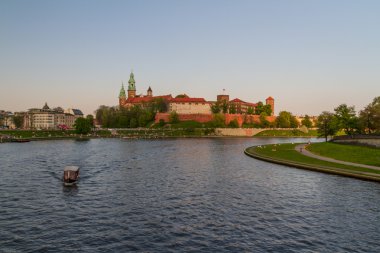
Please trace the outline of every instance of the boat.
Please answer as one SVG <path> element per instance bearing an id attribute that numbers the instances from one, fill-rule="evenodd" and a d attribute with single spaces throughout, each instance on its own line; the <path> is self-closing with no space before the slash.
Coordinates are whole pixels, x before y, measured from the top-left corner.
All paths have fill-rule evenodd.
<path id="1" fill-rule="evenodd" d="M 10 142 L 14 142 L 21 143 L 30 142 L 30 139 L 22 138 L 15 138 L 10 140 L 12 141 Z"/>
<path id="2" fill-rule="evenodd" d="M 63 181 L 65 186 L 70 186 L 76 184 L 77 181 L 79 177 L 79 167 L 77 166 L 66 166 L 64 169 Z"/>

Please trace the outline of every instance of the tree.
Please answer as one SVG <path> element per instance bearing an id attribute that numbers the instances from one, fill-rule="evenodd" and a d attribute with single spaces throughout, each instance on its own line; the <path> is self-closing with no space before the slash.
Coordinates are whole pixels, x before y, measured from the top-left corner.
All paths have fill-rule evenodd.
<path id="1" fill-rule="evenodd" d="M 225 100 L 223 100 L 223 102 L 221 106 L 222 108 L 223 113 L 226 114 L 228 111 L 229 105 L 227 101 Z"/>
<path id="2" fill-rule="evenodd" d="M 301 124 L 306 127 L 309 128 L 313 127 L 312 126 L 312 121 L 311 121 L 309 116 L 307 115 L 306 114 L 304 118 L 301 122 Z"/>
<path id="3" fill-rule="evenodd" d="M 360 111 L 359 116 L 359 125 L 363 133 L 369 133 L 380 132 L 380 96 L 375 98 L 374 98 L 373 102 L 368 105 L 362 110 Z"/>
<path id="4" fill-rule="evenodd" d="M 170 123 L 178 123 L 179 121 L 179 117 L 176 111 L 172 111 L 169 116 L 169 119 Z"/>
<path id="5" fill-rule="evenodd" d="M 213 115 L 213 119 L 210 124 L 211 124 L 212 127 L 225 127 L 225 117 L 224 115 L 219 113 L 220 114 L 215 114 Z"/>
<path id="6" fill-rule="evenodd" d="M 168 108 L 166 101 L 162 98 L 156 98 L 153 103 L 153 104 L 152 108 L 154 112 L 158 112 L 157 111 L 161 113 L 166 112 L 167 112 Z"/>
<path id="7" fill-rule="evenodd" d="M 229 127 L 234 128 L 239 128 L 239 125 L 237 120 L 235 119 L 231 121 L 230 120 Z"/>
<path id="8" fill-rule="evenodd" d="M 272 110 L 270 105 L 264 105 L 263 102 L 259 101 L 256 106 L 254 114 L 256 115 L 260 115 L 263 111 L 264 112 L 268 115 L 271 115 L 272 114 Z"/>
<path id="9" fill-rule="evenodd" d="M 130 126 L 128 127 L 132 128 L 136 128 L 138 125 L 136 118 L 132 118 L 130 121 Z"/>
<path id="10" fill-rule="evenodd" d="M 19 116 L 15 116 L 13 117 L 13 121 L 14 123 L 16 128 L 22 128 L 24 121 L 24 117 L 21 115 L 17 115 Z"/>
<path id="11" fill-rule="evenodd" d="M 229 106 L 229 113 L 232 114 L 236 114 L 236 106 L 232 104 Z"/>
<path id="12" fill-rule="evenodd" d="M 282 128 L 294 128 L 298 127 L 298 122 L 293 115 L 289 112 L 285 111 L 281 111 L 276 119 L 276 123 L 277 127 Z"/>
<path id="13" fill-rule="evenodd" d="M 268 126 L 269 128 L 270 122 L 266 119 L 268 115 L 264 112 L 263 111 L 260 115 L 260 123 L 261 127 L 267 128 Z"/>
<path id="14" fill-rule="evenodd" d="M 325 137 L 325 141 L 327 142 L 327 140 L 328 136 L 332 136 L 336 134 L 336 133 L 339 129 L 338 122 L 334 114 L 329 112 L 324 111 L 323 113 L 318 116 L 317 126 L 318 128 L 318 132 L 320 135 L 321 136 Z"/>
<path id="15" fill-rule="evenodd" d="M 74 125 L 76 133 L 81 134 L 88 134 L 91 130 L 91 123 L 89 119 L 83 118 L 77 118 Z"/>
<path id="16" fill-rule="evenodd" d="M 86 118 L 90 123 L 92 129 L 94 126 L 94 116 L 90 114 L 86 116 Z"/>
<path id="17" fill-rule="evenodd" d="M 218 102 L 216 103 L 211 105 L 211 109 L 212 113 L 216 114 L 219 113 L 220 113 L 221 109 L 219 104 Z"/>
<path id="18" fill-rule="evenodd" d="M 334 109 L 335 113 L 335 116 L 338 122 L 340 128 L 344 130 L 346 134 L 353 134 L 355 130 L 358 126 L 358 119 L 356 116 L 355 110 L 353 106 L 349 107 L 345 104 L 340 105 Z"/>
<path id="19" fill-rule="evenodd" d="M 250 115 L 254 114 L 254 110 L 253 107 L 248 107 L 247 112 L 248 115 Z"/>

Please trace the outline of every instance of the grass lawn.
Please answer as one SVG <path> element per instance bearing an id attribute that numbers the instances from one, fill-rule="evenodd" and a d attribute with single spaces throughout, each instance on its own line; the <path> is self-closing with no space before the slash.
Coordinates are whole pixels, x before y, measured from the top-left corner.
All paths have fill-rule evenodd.
<path id="1" fill-rule="evenodd" d="M 71 130 L 61 131 L 63 130 L 3 130 L 5 131 L 0 131 L 0 134 L 14 136 L 12 137 L 20 138 L 24 138 L 43 137 L 45 138 L 50 137 L 66 137 L 75 134 L 75 131 Z"/>
<path id="2" fill-rule="evenodd" d="M 313 153 L 335 159 L 345 161 L 363 164 L 376 166 L 380 166 L 380 148 L 373 148 L 360 146 L 339 144 L 327 142 L 328 143 L 313 143 L 306 148 Z"/>
<path id="3" fill-rule="evenodd" d="M 266 130 L 261 132 L 254 136 L 261 137 L 300 137 L 298 136 L 307 137 L 317 137 L 318 135 L 317 130 L 309 130 L 308 133 L 305 133 L 297 129 L 293 129 L 295 130 Z"/>
<path id="4" fill-rule="evenodd" d="M 329 162 L 320 160 L 302 155 L 294 149 L 297 144 L 272 144 L 274 145 L 269 145 L 258 147 L 253 147 L 246 149 L 250 153 L 254 152 L 260 155 L 266 156 L 274 159 L 278 159 L 287 161 L 320 166 L 326 166 L 341 169 L 347 170 L 353 172 L 366 172 L 378 174 L 380 175 L 380 170 L 376 170 L 351 166 Z"/>

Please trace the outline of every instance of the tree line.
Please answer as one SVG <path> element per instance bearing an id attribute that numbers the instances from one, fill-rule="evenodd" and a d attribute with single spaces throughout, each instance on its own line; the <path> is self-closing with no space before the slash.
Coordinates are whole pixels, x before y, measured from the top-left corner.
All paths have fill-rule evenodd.
<path id="1" fill-rule="evenodd" d="M 325 137 L 326 141 L 327 141 L 328 136 L 334 136 L 338 131 L 343 130 L 346 135 L 363 134 L 380 134 L 380 95 L 379 97 L 375 97 L 371 103 L 367 105 L 364 109 L 360 111 L 357 116 L 354 106 L 349 106 L 346 104 L 342 104 L 335 108 L 334 109 L 334 113 L 326 111 L 322 112 L 318 117 L 318 122 L 317 124 L 318 130 L 321 136 Z"/>

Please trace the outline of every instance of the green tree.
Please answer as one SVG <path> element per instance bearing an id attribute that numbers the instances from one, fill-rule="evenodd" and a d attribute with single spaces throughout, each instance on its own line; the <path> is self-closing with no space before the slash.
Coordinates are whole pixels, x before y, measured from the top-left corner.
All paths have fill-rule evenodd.
<path id="1" fill-rule="evenodd" d="M 153 112 L 157 112 L 157 111 L 161 113 L 166 112 L 167 112 L 168 108 L 167 102 L 162 98 L 156 98 L 153 103 Z"/>
<path id="2" fill-rule="evenodd" d="M 260 115 L 260 123 L 261 127 L 266 128 L 270 126 L 270 122 L 267 120 L 267 116 L 269 116 L 264 112 L 263 111 Z"/>
<path id="3" fill-rule="evenodd" d="M 239 125 L 237 120 L 235 119 L 231 121 L 230 120 L 229 127 L 234 128 L 239 128 Z"/>
<path id="4" fill-rule="evenodd" d="M 91 123 L 89 119 L 83 118 L 77 118 L 74 124 L 75 130 L 77 134 L 88 134 L 91 130 Z"/>
<path id="5" fill-rule="evenodd" d="M 359 114 L 359 124 L 363 133 L 372 133 L 376 132 L 380 133 L 380 96 L 374 98 L 372 103 L 371 103 L 364 108 Z"/>
<path id="6" fill-rule="evenodd" d="M 248 115 L 250 115 L 254 114 L 254 110 L 253 107 L 248 107 L 247 112 Z"/>
<path id="7" fill-rule="evenodd" d="M 86 116 L 86 118 L 90 123 L 92 129 L 94 126 L 94 116 L 90 114 Z"/>
<path id="8" fill-rule="evenodd" d="M 131 118 L 130 123 L 130 128 L 136 128 L 138 126 L 138 122 L 137 122 L 136 118 Z"/>
<path id="9" fill-rule="evenodd" d="M 265 105 L 263 108 L 263 112 L 265 112 L 268 116 L 271 115 L 272 115 L 272 109 L 270 105 Z"/>
<path id="10" fill-rule="evenodd" d="M 216 128 L 219 127 L 225 127 L 225 116 L 223 114 L 219 113 L 220 114 L 215 114 L 213 115 L 213 119 L 210 124 L 211 126 Z"/>
<path id="11" fill-rule="evenodd" d="M 357 130 L 358 124 L 358 119 L 356 116 L 355 110 L 353 106 L 349 107 L 346 104 L 342 104 L 340 105 L 334 109 L 335 113 L 335 116 L 338 122 L 340 128 L 344 130 L 347 135 L 355 133 L 354 132 L 356 128 Z"/>
<path id="12" fill-rule="evenodd" d="M 329 112 L 324 111 L 323 113 L 318 116 L 317 126 L 319 135 L 325 137 L 325 141 L 327 142 L 327 140 L 328 136 L 332 136 L 336 134 L 337 130 L 338 132 L 339 130 L 338 122 L 334 114 Z"/>
<path id="13" fill-rule="evenodd" d="M 309 128 L 313 127 L 312 126 L 312 121 L 311 121 L 309 116 L 307 115 L 306 114 L 304 118 L 301 122 L 301 124 L 306 127 Z"/>
<path id="14" fill-rule="evenodd" d="M 172 111 L 169 116 L 169 119 L 170 123 L 174 123 L 174 124 L 179 122 L 179 117 L 176 111 Z"/>
<path id="15" fill-rule="evenodd" d="M 229 106 L 229 113 L 232 114 L 236 114 L 236 106 L 232 104 Z"/>
<path id="16" fill-rule="evenodd" d="M 13 117 L 13 121 L 14 123 L 16 128 L 22 128 L 22 127 L 24 123 L 24 117 L 20 115 L 16 116 Z"/>
<path id="17" fill-rule="evenodd" d="M 223 100 L 223 102 L 221 106 L 222 108 L 223 113 L 226 114 L 228 111 L 229 105 L 227 101 L 225 100 Z"/>
<path id="18" fill-rule="evenodd" d="M 294 128 L 298 126 L 298 123 L 293 115 L 289 112 L 285 111 L 281 111 L 276 119 L 276 126 L 280 128 L 289 128 L 293 127 Z"/>
<path id="19" fill-rule="evenodd" d="M 215 114 L 220 113 L 221 109 L 219 104 L 217 101 L 216 103 L 211 105 L 211 110 L 213 114 Z"/>

